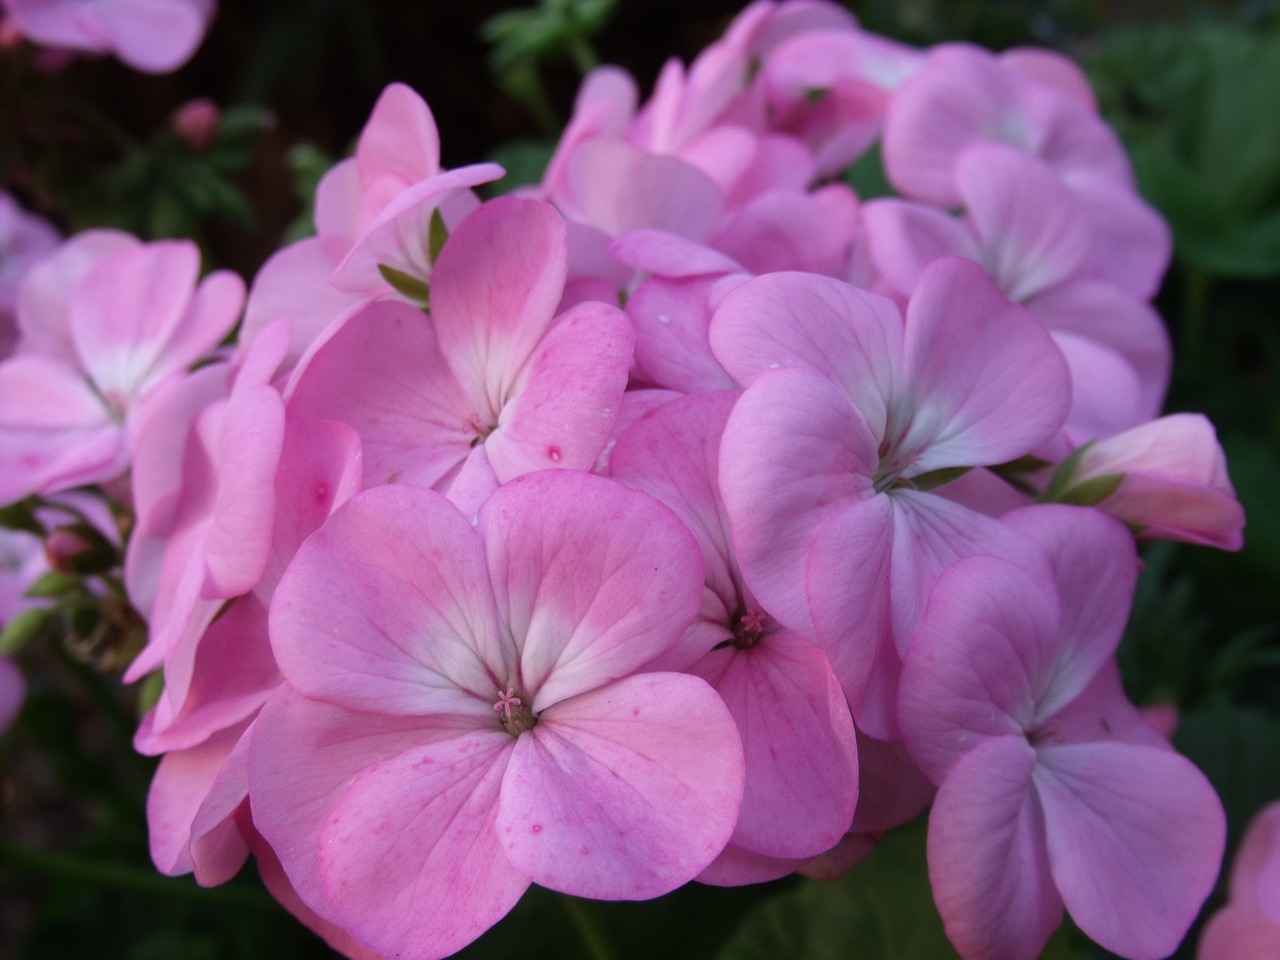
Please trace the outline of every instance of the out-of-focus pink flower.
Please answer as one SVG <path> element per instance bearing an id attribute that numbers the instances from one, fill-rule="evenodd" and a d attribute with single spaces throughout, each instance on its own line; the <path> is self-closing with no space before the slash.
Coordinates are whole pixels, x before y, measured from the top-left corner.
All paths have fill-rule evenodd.
<path id="1" fill-rule="evenodd" d="M 1212 424 L 1203 415 L 1184 413 L 1163 417 L 1085 447 L 1062 493 L 1071 502 L 1073 491 L 1087 496 L 1087 502 L 1135 527 L 1139 537 L 1180 540 L 1236 551 L 1243 545 L 1244 511 L 1236 497 L 1227 472 L 1225 457 Z"/>
<path id="2" fill-rule="evenodd" d="M 731 834 L 741 800 L 743 760 L 734 721 L 706 681 L 685 674 L 638 672 L 678 641 L 702 595 L 701 559 L 692 537 L 672 513 L 652 498 L 608 480 L 577 472 L 545 471 L 507 483 L 481 507 L 473 523 L 439 494 L 401 483 L 358 493 L 303 544 L 277 590 L 271 609 L 271 639 L 287 684 L 268 702 L 255 725 L 249 752 L 249 787 L 255 822 L 276 853 L 299 896 L 312 910 L 386 956 L 443 957 L 471 941 L 509 910 L 531 881 L 578 896 L 639 900 L 663 894 L 695 876 L 719 853 Z"/>
<path id="3" fill-rule="evenodd" d="M 1029 960 L 1038 956 L 1066 909 L 1080 928 L 1105 948 L 1127 957 L 1160 958 L 1175 950 L 1214 885 L 1225 839 L 1225 816 L 1211 785 L 1189 761 L 1175 753 L 1124 696 L 1113 655 L 1126 621 L 1139 561 L 1124 527 L 1097 512 L 1061 506 L 1037 506 L 1011 513 L 1005 521 L 1045 552 L 1039 563 L 1030 555 L 1018 565 L 988 555 L 963 558 L 941 575 L 905 657 L 898 705 L 901 728 L 912 757 L 939 787 L 929 821 L 928 855 L 931 884 L 949 937 L 966 960 Z"/>
<path id="4" fill-rule="evenodd" d="M 13 353 L 17 346 L 19 335 L 15 313 L 18 291 L 21 281 L 33 264 L 52 252 L 60 241 L 57 231 L 43 219 L 24 211 L 7 192 L 0 190 L 0 361 Z"/>
<path id="5" fill-rule="evenodd" d="M 193 151 L 201 152 L 208 148 L 216 135 L 221 112 L 211 98 L 203 97 L 189 101 L 178 108 L 171 120 L 172 127 L 187 143 Z"/>
<path id="6" fill-rule="evenodd" d="M 200 254 L 193 242 L 164 240 L 146 245 L 124 234 L 97 232 L 75 237 L 28 274 L 19 296 L 18 322 L 23 334 L 22 351 L 0 364 L 0 503 L 9 503 L 32 493 L 47 494 L 85 484 L 111 480 L 125 470 L 131 459 L 131 432 L 138 407 L 155 388 L 209 355 L 235 322 L 243 300 L 243 281 L 229 271 L 218 271 L 199 281 Z"/>
<path id="7" fill-rule="evenodd" d="M 1228 903 L 1210 919 L 1203 932 L 1197 952 L 1198 960 L 1258 960 L 1280 956 L 1280 802 L 1273 802 L 1257 814 L 1250 824 L 1238 848 L 1230 877 Z"/>
<path id="8" fill-rule="evenodd" d="M 214 0 L 5 0 L 12 20 L 27 38 L 43 46 L 96 53 L 111 53 L 137 70 L 150 73 L 165 73 L 177 69 L 190 59 L 202 40 L 214 13 Z"/>

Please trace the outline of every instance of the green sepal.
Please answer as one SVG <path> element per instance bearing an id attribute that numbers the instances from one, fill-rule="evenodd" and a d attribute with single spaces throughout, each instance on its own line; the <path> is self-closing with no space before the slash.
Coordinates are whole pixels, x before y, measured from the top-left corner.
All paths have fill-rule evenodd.
<path id="1" fill-rule="evenodd" d="M 1063 502 L 1062 498 L 1066 492 L 1073 484 L 1074 475 L 1085 453 L 1097 441 L 1090 441 L 1077 449 L 1059 464 L 1048 485 L 1038 498 L 1038 502 L 1045 503 Z"/>
<path id="2" fill-rule="evenodd" d="M 32 608 L 21 612 L 8 621 L 0 631 L 0 655 L 12 655 L 22 650 L 44 630 L 46 625 L 54 614 L 51 610 L 40 608 Z"/>
<path id="3" fill-rule="evenodd" d="M 1100 504 L 1113 494 L 1124 479 L 1124 474 L 1103 474 L 1073 486 L 1060 496 L 1057 502 L 1065 504 L 1090 507 Z"/>
<path id="4" fill-rule="evenodd" d="M 383 279 L 398 292 L 412 301 L 425 307 L 429 305 L 430 296 L 429 285 L 425 281 L 385 264 L 379 264 L 378 269 Z"/>
<path id="5" fill-rule="evenodd" d="M 165 687 L 164 677 L 162 670 L 156 670 L 143 678 L 139 686 L 137 696 L 140 716 L 150 710 L 158 701 Z"/>
<path id="6" fill-rule="evenodd" d="M 915 489 L 921 491 L 928 491 L 933 490 L 955 481 L 970 471 L 971 467 L 965 466 L 963 467 L 941 468 L 910 478 L 909 483 Z"/>
<path id="7" fill-rule="evenodd" d="M 427 237 L 429 262 L 434 266 L 442 249 L 449 236 L 449 232 L 439 208 L 435 208 L 430 218 Z M 427 286 L 424 282 L 423 286 L 425 303 Z"/>
<path id="8" fill-rule="evenodd" d="M 77 590 L 81 585 L 81 580 L 77 575 L 55 571 L 50 571 L 39 578 L 26 589 L 24 596 L 35 598 L 46 598 L 59 597 Z"/>

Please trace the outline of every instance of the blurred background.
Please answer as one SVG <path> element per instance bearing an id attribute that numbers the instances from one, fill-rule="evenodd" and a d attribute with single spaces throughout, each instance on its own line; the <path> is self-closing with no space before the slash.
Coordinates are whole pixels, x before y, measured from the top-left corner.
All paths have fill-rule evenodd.
<path id="1" fill-rule="evenodd" d="M 231 267 L 249 279 L 271 252 L 311 230 L 307 203 L 319 175 L 350 148 L 382 87 L 395 79 L 415 87 L 436 113 L 445 167 L 495 158 L 511 171 L 499 189 L 538 179 L 585 69 L 611 62 L 631 70 L 646 94 L 668 56 L 688 61 L 720 34 L 742 4 L 720 0 L 544 0 L 539 7 L 477 0 L 462 4 L 398 0 L 222 0 L 211 31 L 191 63 L 171 75 L 143 76 L 113 59 L 78 58 L 58 65 L 29 45 L 0 50 L 0 185 L 65 232 L 114 225 L 145 237 L 190 236 L 202 243 L 208 266 Z M 1229 855 L 1253 812 L 1280 795 L 1280 19 L 1276 0 L 1044 0 L 865 0 L 849 4 L 866 28 L 918 45 L 966 38 L 996 50 L 1029 43 L 1057 48 L 1081 62 L 1133 159 L 1143 193 L 1173 225 L 1176 256 L 1157 303 L 1175 339 L 1175 375 L 1166 411 L 1203 411 L 1216 423 L 1248 521 L 1245 549 L 1233 555 L 1171 542 L 1151 545 L 1121 658 L 1128 693 L 1141 705 L 1172 705 L 1180 717 L 1175 742 L 1215 782 L 1229 814 Z M 66 636 L 41 636 L 15 653 L 30 686 L 26 706 L 0 742 L 0 957 L 15 960 L 283 960 L 334 956 L 265 894 L 251 865 L 233 883 L 211 890 L 156 874 L 147 855 L 143 803 L 154 762 L 131 751 L 139 692 L 119 684 L 121 623 L 72 624 Z M 509 917 L 461 955 L 472 958 L 893 958 L 952 958 L 929 900 L 920 829 L 909 828 L 888 838 L 867 863 L 836 884 L 794 879 L 737 891 L 692 886 L 646 904 L 598 904 L 532 890 Z M 206 97 L 218 108 L 205 140 L 178 134 L 172 117 L 185 104 Z M 1054 938 L 1046 958 L 1106 957 L 1068 926 Z M 1195 929 L 1177 957 L 1194 957 Z"/>

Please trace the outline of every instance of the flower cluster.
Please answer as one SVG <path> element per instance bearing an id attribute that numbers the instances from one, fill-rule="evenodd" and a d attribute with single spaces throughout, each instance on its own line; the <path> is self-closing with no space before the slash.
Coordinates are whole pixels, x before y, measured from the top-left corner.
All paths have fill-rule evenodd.
<path id="1" fill-rule="evenodd" d="M 646 103 L 621 69 L 592 71 L 541 184 L 482 203 L 472 190 L 502 176 L 492 163 L 442 170 L 435 119 L 417 93 L 394 84 L 378 100 L 353 155 L 326 174 L 316 193 L 316 235 L 278 251 L 246 291 L 231 273 L 201 274 L 194 245 L 98 231 L 76 235 L 27 271 L 14 307 L 19 341 L 0 367 L 0 502 L 46 502 L 96 484 L 132 515 L 124 582 L 149 635 L 125 679 L 161 672 L 164 686 L 135 738 L 140 752 L 163 756 L 147 803 L 153 857 L 161 870 L 220 884 L 253 854 L 272 893 L 347 956 L 437 958 L 459 949 L 503 917 L 530 884 L 603 900 L 654 898 L 692 880 L 727 886 L 853 868 L 883 833 L 929 807 L 929 876 L 948 935 L 965 960 L 1035 958 L 1065 913 L 1102 946 L 1127 958 L 1162 957 L 1178 945 L 1216 880 L 1226 826 L 1214 790 L 1124 696 L 1115 659 L 1139 568 L 1134 535 L 1239 548 L 1243 521 L 1212 426 L 1194 414 L 1158 418 L 1172 362 L 1165 330 L 1150 304 L 1171 252 L 1166 225 L 1137 195 L 1128 161 L 1076 67 L 1050 51 L 904 47 L 862 30 L 844 10 L 821 0 L 759 0 L 689 66 L 670 61 Z M 896 197 L 862 198 L 838 175 L 875 149 Z"/>

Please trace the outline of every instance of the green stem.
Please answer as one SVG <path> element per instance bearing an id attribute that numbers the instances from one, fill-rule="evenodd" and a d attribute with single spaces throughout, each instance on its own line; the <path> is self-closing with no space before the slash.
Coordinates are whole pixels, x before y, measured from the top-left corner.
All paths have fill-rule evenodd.
<path id="1" fill-rule="evenodd" d="M 568 895 L 563 895 L 559 898 L 593 960 L 618 960 L 618 956 L 612 947 L 597 919 L 582 900 Z"/>
<path id="2" fill-rule="evenodd" d="M 261 893 L 251 890 L 225 887 L 203 888 L 188 881 L 167 877 L 127 864 L 89 859 L 70 854 L 51 852 L 0 840 L 0 859 L 18 869 L 41 874 L 61 880 L 77 881 L 97 886 L 113 887 L 148 894 L 198 900 L 230 906 L 273 909 L 273 901 Z"/>

